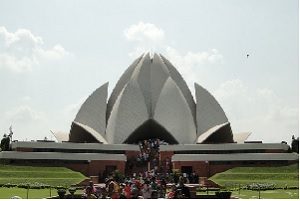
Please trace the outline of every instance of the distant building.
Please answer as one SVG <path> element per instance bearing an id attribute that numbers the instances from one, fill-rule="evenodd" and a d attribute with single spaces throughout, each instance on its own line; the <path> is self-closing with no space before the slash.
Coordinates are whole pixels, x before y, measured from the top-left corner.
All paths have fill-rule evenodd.
<path id="1" fill-rule="evenodd" d="M 233 133 L 230 124 L 223 110 L 217 101 L 206 89 L 195 83 L 195 101 L 190 91 L 182 77 L 173 65 L 163 56 L 155 53 L 151 55 L 147 52 L 134 61 L 120 78 L 108 100 L 108 83 L 104 84 L 93 92 L 82 105 L 73 122 L 69 134 L 55 133 L 58 143 L 52 142 L 14 142 L 12 146 L 13 152 L 0 152 L 0 159 L 13 163 L 40 163 L 66 166 L 90 176 L 100 175 L 116 169 L 127 174 L 137 171 L 145 170 L 146 166 L 135 166 L 134 161 L 139 153 L 138 141 L 157 138 L 166 143 L 160 147 L 159 163 L 162 171 L 167 171 L 166 164 L 170 164 L 173 169 L 177 169 L 187 173 L 195 171 L 201 176 L 206 177 L 236 166 L 252 166 L 285 165 L 298 162 L 298 154 L 288 152 L 290 147 L 284 143 L 263 143 L 259 141 L 245 142 L 250 133 Z"/>

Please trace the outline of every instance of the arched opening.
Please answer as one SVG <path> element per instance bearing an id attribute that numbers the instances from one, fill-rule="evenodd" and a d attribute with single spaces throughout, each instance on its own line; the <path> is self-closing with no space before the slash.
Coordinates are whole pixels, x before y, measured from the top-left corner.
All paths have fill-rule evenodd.
<path id="1" fill-rule="evenodd" d="M 233 143 L 233 137 L 231 128 L 230 124 L 227 124 L 216 131 L 212 134 L 205 140 L 201 143 L 204 144 L 210 144 L 227 143 Z"/>
<path id="2" fill-rule="evenodd" d="M 124 143 L 131 144 L 138 144 L 138 142 L 144 140 L 157 138 L 166 142 L 170 144 L 178 144 L 178 142 L 167 130 L 154 120 L 152 119 L 150 119 L 145 122 L 132 133 L 124 142 Z"/>
<path id="3" fill-rule="evenodd" d="M 99 141 L 92 135 L 80 126 L 74 123 L 72 123 L 71 130 L 69 137 L 69 142 L 84 143 L 99 143 Z"/>

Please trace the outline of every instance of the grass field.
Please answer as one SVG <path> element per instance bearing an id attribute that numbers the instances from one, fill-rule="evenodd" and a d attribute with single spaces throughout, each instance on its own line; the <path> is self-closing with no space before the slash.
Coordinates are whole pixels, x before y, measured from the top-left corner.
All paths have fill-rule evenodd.
<path id="1" fill-rule="evenodd" d="M 293 190 L 289 189 L 290 190 L 276 189 L 278 190 L 273 190 L 261 191 L 260 194 L 260 198 L 263 199 L 298 199 L 299 197 L 299 190 L 297 189 Z M 232 195 L 233 197 L 237 197 L 241 199 L 258 199 L 259 197 L 259 193 L 258 191 L 244 190 L 239 190 L 241 191 L 235 190 L 237 191 L 232 191 Z M 210 191 L 208 192 L 197 192 L 197 195 L 205 195 L 209 194 L 210 195 L 214 195 L 215 193 L 215 191 Z"/>
<path id="2" fill-rule="evenodd" d="M 27 189 L 20 188 L 16 188 L 0 188 L 0 199 L 8 199 L 14 196 L 18 196 L 24 199 L 25 198 L 27 198 Z M 50 197 L 50 189 L 29 189 L 28 194 L 28 198 L 30 199 L 43 198 Z M 56 196 L 57 194 L 57 193 L 56 189 L 51 189 L 51 196 Z"/>
<path id="3" fill-rule="evenodd" d="M 9 183 L 13 184 L 28 183 L 33 183 L 37 182 L 53 186 L 69 186 L 73 184 L 77 184 L 86 178 L 85 176 L 78 172 L 73 171 L 69 169 L 62 167 L 42 167 L 22 166 L 0 165 L 0 184 L 5 184 Z"/>
<path id="4" fill-rule="evenodd" d="M 18 188 L 14 187 L 16 188 L 0 188 L 0 199 L 8 199 L 14 196 L 18 196 L 24 199 L 26 199 L 27 197 L 27 189 Z M 53 196 L 57 196 L 57 190 L 53 188 L 51 190 L 51 195 L 50 193 L 50 189 L 29 189 L 28 193 L 28 199 L 40 199 L 50 197 L 50 195 Z M 78 190 L 77 189 L 76 194 L 82 194 L 83 192 L 82 190 Z"/>
<path id="5" fill-rule="evenodd" d="M 275 189 L 277 190 L 271 190 L 261 191 L 260 194 L 260 199 L 298 199 L 299 197 L 299 191 L 298 189 L 292 190 L 291 189 L 287 190 L 279 189 Z M 241 190 L 240 193 L 238 191 L 234 191 L 232 192 L 232 196 L 238 197 L 242 199 L 258 199 L 259 197 L 259 192 L 257 191 L 245 190 Z"/>
<path id="6" fill-rule="evenodd" d="M 275 184 L 275 188 L 276 187 L 282 188 L 286 186 L 299 186 L 299 169 L 298 164 L 294 164 L 289 166 L 275 167 L 239 167 L 228 170 L 222 173 L 217 174 L 209 179 L 222 186 L 227 186 L 240 184 L 243 185 L 255 183 L 270 183 Z"/>
<path id="7" fill-rule="evenodd" d="M 246 190 L 240 190 L 240 195 L 237 187 L 243 187 L 243 186 L 255 183 L 264 184 L 274 184 L 276 188 L 295 187 L 299 187 L 299 168 L 298 164 L 294 164 L 289 166 L 275 167 L 239 167 L 231 169 L 221 173 L 217 174 L 209 179 L 229 190 L 233 190 L 231 195 L 241 198 L 254 199 L 258 199 L 258 191 Z M 270 190 L 261 191 L 261 198 L 268 199 L 299 199 L 299 189 L 286 189 L 288 190 L 280 189 Z"/>

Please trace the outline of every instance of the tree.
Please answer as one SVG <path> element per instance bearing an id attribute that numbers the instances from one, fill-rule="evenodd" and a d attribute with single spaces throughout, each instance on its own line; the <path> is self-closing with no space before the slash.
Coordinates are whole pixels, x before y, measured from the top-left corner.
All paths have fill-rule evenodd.
<path id="1" fill-rule="evenodd" d="M 2 151 L 9 151 L 10 144 L 10 140 L 9 135 L 8 137 L 5 133 L 3 137 L 4 138 L 2 138 L 0 146 Z"/>
<path id="2" fill-rule="evenodd" d="M 293 136 L 295 135 L 292 136 L 292 141 L 291 146 L 292 152 L 300 153 L 299 152 L 299 136 L 297 139 Z"/>

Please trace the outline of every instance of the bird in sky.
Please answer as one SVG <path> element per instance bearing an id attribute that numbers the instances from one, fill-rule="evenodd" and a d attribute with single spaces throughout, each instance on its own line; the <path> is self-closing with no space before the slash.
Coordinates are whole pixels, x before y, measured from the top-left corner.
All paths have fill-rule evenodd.
<path id="1" fill-rule="evenodd" d="M 251 55 L 247 54 L 247 56 L 246 54 L 247 58 Z"/>

